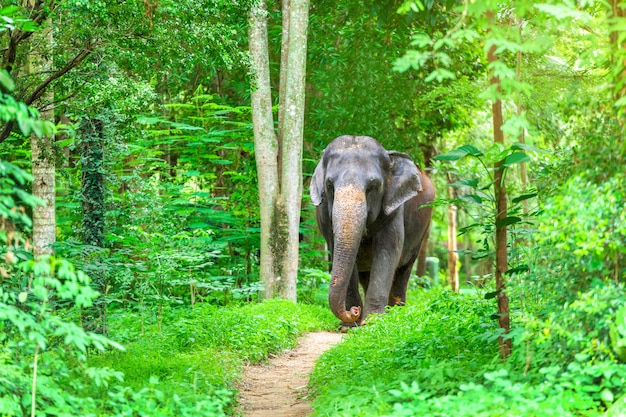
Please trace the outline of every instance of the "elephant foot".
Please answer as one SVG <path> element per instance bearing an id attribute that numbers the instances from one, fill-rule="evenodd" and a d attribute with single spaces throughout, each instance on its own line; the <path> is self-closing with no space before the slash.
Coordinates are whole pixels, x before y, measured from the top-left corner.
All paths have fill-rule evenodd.
<path id="1" fill-rule="evenodd" d="M 364 324 L 361 320 L 357 322 L 341 322 L 339 326 L 339 329 L 341 333 L 347 333 L 350 329 L 360 327 Z"/>

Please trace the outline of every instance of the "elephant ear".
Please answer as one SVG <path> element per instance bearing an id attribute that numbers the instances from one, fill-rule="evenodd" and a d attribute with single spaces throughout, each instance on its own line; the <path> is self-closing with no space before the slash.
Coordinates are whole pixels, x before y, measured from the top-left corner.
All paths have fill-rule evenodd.
<path id="1" fill-rule="evenodd" d="M 383 202 L 383 209 L 385 214 L 389 215 L 404 203 L 415 196 L 422 191 L 422 182 L 421 175 L 417 167 L 411 158 L 406 154 L 394 151 L 389 151 L 389 156 L 391 160 L 391 164 L 389 169 Z"/>
<path id="2" fill-rule="evenodd" d="M 323 157 L 318 164 L 315 170 L 311 180 L 310 187 L 310 195 L 312 203 L 316 206 L 319 206 L 321 203 L 323 198 L 324 184 L 325 170 L 323 164 Z"/>

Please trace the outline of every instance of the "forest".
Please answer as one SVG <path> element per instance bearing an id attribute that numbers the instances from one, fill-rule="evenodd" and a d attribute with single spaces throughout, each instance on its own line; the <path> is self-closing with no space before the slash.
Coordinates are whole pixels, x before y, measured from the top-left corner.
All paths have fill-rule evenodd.
<path id="1" fill-rule="evenodd" d="M 310 405 L 313 416 L 625 416 L 626 404 L 626 1 L 618 0 L 340 0 L 334 1 L 282 0 L 0 0 L 0 416 L 250 416 L 242 398 L 245 370 L 280 356 L 312 332 L 342 333 L 341 341 L 320 355 L 298 397 Z M 373 234 L 392 229 L 400 209 L 385 196 L 375 212 L 346 218 L 362 230 L 355 245 L 376 244 L 364 288 L 358 289 L 361 266 L 338 257 L 340 227 L 324 229 L 324 213 L 335 215 L 344 192 L 329 177 L 334 138 L 372 137 L 382 146 L 388 177 L 367 184 L 367 205 L 375 191 L 390 189 L 403 163 L 419 183 L 412 196 L 424 196 L 432 181 L 433 198 L 419 202 L 420 213 L 433 213 L 401 233 L 407 243 L 418 230 L 424 234 L 404 272 L 410 281 L 398 298 L 376 272 L 403 266 Z M 363 146 L 353 177 L 370 168 Z M 391 219 L 379 227 L 367 222 L 379 212 Z M 386 285 L 383 304 L 374 303 L 380 285 Z M 265 415 L 299 417 L 289 409 Z"/>

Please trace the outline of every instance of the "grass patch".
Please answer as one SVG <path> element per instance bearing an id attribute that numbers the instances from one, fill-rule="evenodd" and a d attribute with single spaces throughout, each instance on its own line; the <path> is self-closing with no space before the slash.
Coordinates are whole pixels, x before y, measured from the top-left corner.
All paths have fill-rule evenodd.
<path id="1" fill-rule="evenodd" d="M 124 385 L 136 391 L 149 386 L 167 394 L 171 401 L 180 401 L 186 404 L 195 404 L 209 397 L 222 402 L 224 410 L 231 412 L 234 405 L 234 384 L 241 376 L 244 363 L 262 361 L 270 354 L 294 347 L 300 334 L 310 331 L 334 329 L 337 321 L 329 310 L 320 306 L 296 304 L 287 301 L 269 300 L 261 303 L 230 307 L 221 307 L 199 304 L 194 309 L 174 308 L 162 309 L 160 315 L 153 311 L 149 314 L 145 311 L 130 314 L 126 311 L 112 312 L 110 319 L 110 337 L 126 345 L 126 351 L 92 355 L 89 361 L 91 366 L 111 368 L 124 374 Z"/>
<path id="2" fill-rule="evenodd" d="M 436 289 L 419 293 L 411 298 L 413 305 L 400 309 L 393 309 L 366 326 L 351 333 L 343 343 L 326 352 L 318 362 L 310 382 L 317 396 L 314 403 L 316 416 L 479 416 L 609 416 L 626 415 L 626 365 L 620 362 L 612 348 L 617 342 L 609 337 L 614 324 L 626 322 L 626 295 L 620 286 L 606 285 L 581 294 L 573 301 L 540 316 L 514 311 L 514 322 L 517 326 L 510 333 L 514 348 L 513 355 L 506 361 L 499 360 L 496 323 L 491 317 L 496 307 L 493 300 L 485 300 L 474 294 L 456 294 Z M 623 335 L 626 341 L 626 330 L 619 328 Z"/>
<path id="3" fill-rule="evenodd" d="M 466 381 L 476 379 L 477 371 L 485 362 L 490 362 L 498 347 L 484 342 L 483 337 L 486 332 L 495 331 L 496 325 L 489 317 L 493 309 L 492 305 L 474 296 L 470 297 L 436 290 L 418 292 L 410 298 L 412 305 L 402 308 L 392 308 L 387 314 L 368 321 L 368 325 L 350 333 L 344 342 L 322 355 L 315 368 L 311 380 L 312 387 L 317 396 L 314 406 L 317 416 L 379 416 L 391 411 L 394 398 L 391 392 L 401 388 L 402 384 L 417 381 L 435 390 L 443 393 L 452 388 L 460 380 Z"/>

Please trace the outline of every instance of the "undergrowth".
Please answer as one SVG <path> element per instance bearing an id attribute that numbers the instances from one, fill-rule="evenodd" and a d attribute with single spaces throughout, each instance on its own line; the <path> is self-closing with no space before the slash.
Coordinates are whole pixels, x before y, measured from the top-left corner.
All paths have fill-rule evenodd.
<path id="1" fill-rule="evenodd" d="M 211 305 L 198 304 L 192 309 L 179 307 L 166 309 L 160 312 L 137 312 L 130 315 L 127 310 L 112 313 L 109 320 L 111 337 L 126 346 L 126 351 L 92 355 L 89 362 L 92 366 L 112 368 L 124 374 L 124 385 L 135 391 L 149 386 L 167 395 L 164 401 L 174 406 L 177 401 L 186 404 L 191 408 L 207 399 L 220 403 L 225 412 L 232 414 L 236 396 L 234 384 L 241 376 L 244 363 L 262 361 L 270 355 L 295 346 L 299 334 L 315 330 L 331 330 L 336 324 L 336 320 L 326 308 L 277 300 L 268 300 L 264 302 L 232 307 L 219 307 Z M 96 397 L 106 395 L 105 391 L 91 393 Z"/>
<path id="2" fill-rule="evenodd" d="M 419 292 L 419 299 L 411 298 L 412 305 L 402 308 L 393 308 L 385 315 L 369 321 L 367 326 L 357 329 L 341 344 L 322 355 L 311 378 L 311 385 L 318 396 L 314 406 L 319 416 L 377 416 L 389 411 L 394 398 L 391 392 L 401 388 L 402 384 L 416 381 L 427 383 L 442 394 L 453 388 L 457 380 L 470 381 L 475 379 L 477 371 L 485 362 L 491 361 L 497 348 L 495 344 L 489 345 L 475 335 L 483 335 L 496 329 L 496 323 L 488 317 L 493 310 L 490 304 L 475 297 L 468 298 L 455 294 L 433 290 Z"/>
<path id="3" fill-rule="evenodd" d="M 619 362 L 614 350 L 626 345 L 626 327 L 624 323 L 626 296 L 622 288 L 609 283 L 592 289 L 551 313 L 538 317 L 516 311 L 514 322 L 519 325 L 509 333 L 514 345 L 514 355 L 504 362 L 499 359 L 496 341 L 498 334 L 493 316 L 493 303 L 473 295 L 461 295 L 439 290 L 424 292 L 419 300 L 407 308 L 392 310 L 369 325 L 351 333 L 345 342 L 325 353 L 316 366 L 310 383 L 317 396 L 314 405 L 316 416 L 529 416 L 613 416 L 626 414 L 626 366 Z"/>

